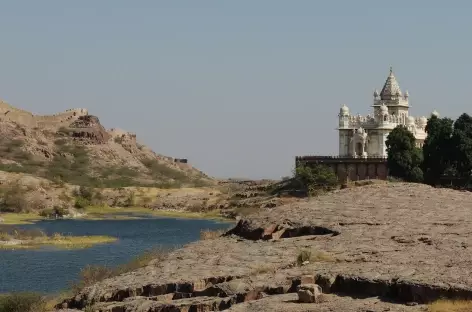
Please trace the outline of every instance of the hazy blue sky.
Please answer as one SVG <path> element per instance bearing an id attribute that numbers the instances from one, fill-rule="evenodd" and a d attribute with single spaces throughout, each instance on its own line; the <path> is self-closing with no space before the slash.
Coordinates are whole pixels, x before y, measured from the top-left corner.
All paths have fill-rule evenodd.
<path id="1" fill-rule="evenodd" d="M 44 115 L 76 107 L 87 107 L 90 113 L 99 116 L 105 128 L 117 127 L 137 133 L 139 140 L 161 154 L 188 159 L 195 166 L 216 177 L 276 178 L 291 173 L 295 155 L 310 154 L 336 155 L 338 143 L 336 128 L 339 108 L 344 102 L 354 112 L 369 114 L 374 88 L 380 89 L 392 65 L 402 90 L 409 89 L 413 115 L 427 115 L 435 108 L 443 115 L 454 117 L 465 111 L 471 113 L 472 67 L 472 1 L 374 1 L 296 0 L 173 1 L 87 0 L 76 1 L 50 0 L 0 0 L 0 98 L 15 106 Z"/>

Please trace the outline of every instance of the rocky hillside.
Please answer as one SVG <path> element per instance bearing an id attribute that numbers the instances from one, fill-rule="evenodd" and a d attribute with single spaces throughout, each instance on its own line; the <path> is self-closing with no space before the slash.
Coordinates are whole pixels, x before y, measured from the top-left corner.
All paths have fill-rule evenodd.
<path id="1" fill-rule="evenodd" d="M 75 296 L 64 301 L 56 307 L 74 309 L 69 311 L 186 311 L 353 311 L 471 311 L 470 307 L 461 310 L 453 308 L 444 300 L 445 309 L 429 310 L 428 304 L 439 299 L 472 299 L 471 234 L 470 230 L 472 193 L 433 188 L 422 184 L 394 183 L 385 182 L 340 190 L 314 198 L 272 208 L 261 209 L 259 213 L 241 219 L 237 225 L 223 236 L 193 243 L 152 261 L 147 267 L 106 279 L 92 286 L 84 288 Z M 310 294 L 303 289 L 318 289 Z"/>
<path id="2" fill-rule="evenodd" d="M 40 116 L 18 109 L 0 101 L 0 171 L 26 173 L 45 178 L 54 182 L 97 187 L 153 186 L 162 187 L 198 186 L 215 184 L 215 181 L 190 165 L 178 159 L 157 154 L 145 145 L 139 143 L 135 134 L 116 129 L 107 130 L 101 125 L 98 117 L 89 115 L 87 109 L 73 109 L 55 115 L 45 116 Z"/>

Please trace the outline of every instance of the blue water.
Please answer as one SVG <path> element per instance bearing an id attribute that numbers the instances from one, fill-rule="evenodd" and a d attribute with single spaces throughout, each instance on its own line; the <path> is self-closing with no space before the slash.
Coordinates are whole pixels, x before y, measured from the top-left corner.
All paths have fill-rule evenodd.
<path id="1" fill-rule="evenodd" d="M 108 244 L 96 245 L 90 248 L 77 250 L 60 250 L 52 248 L 37 250 L 0 250 L 0 293 L 15 291 L 34 291 L 46 293 L 54 293 L 65 289 L 76 279 L 81 269 L 89 264 L 115 266 L 127 262 L 137 255 L 156 246 L 171 247 L 188 243 L 199 239 L 201 229 L 228 229 L 232 224 L 205 220 L 193 220 L 162 218 L 148 218 L 150 219 L 126 220 L 103 220 L 97 221 L 75 220 L 42 221 L 32 225 L 25 225 L 21 228 L 39 228 L 49 234 L 60 233 L 71 235 L 106 235 L 117 237 L 119 241 Z"/>

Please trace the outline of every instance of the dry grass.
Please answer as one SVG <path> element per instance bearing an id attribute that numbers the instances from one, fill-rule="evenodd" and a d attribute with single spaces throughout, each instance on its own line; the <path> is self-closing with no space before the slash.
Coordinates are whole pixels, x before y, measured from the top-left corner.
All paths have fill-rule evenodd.
<path id="1" fill-rule="evenodd" d="M 300 252 L 297 257 L 296 262 L 299 266 L 303 264 L 306 260 L 310 263 L 317 262 L 334 262 L 335 260 L 331 255 L 321 251 L 314 251 L 307 249 L 300 251 Z"/>
<path id="2" fill-rule="evenodd" d="M 272 265 L 262 264 L 256 264 L 252 269 L 250 275 L 255 275 L 269 273 L 275 273 L 276 271 L 276 267 Z"/>
<path id="3" fill-rule="evenodd" d="M 472 311 L 472 301 L 462 300 L 438 300 L 438 301 L 431 303 L 428 310 L 430 312 L 468 312 Z"/>
<path id="4" fill-rule="evenodd" d="M 38 294 L 32 293 L 17 293 L 13 294 L 4 294 L 0 295 L 0 312 L 47 312 L 47 303 L 44 297 Z"/>
<path id="5" fill-rule="evenodd" d="M 200 231 L 200 240 L 207 240 L 214 239 L 219 237 L 226 232 L 222 230 L 214 230 L 206 229 Z"/>
<path id="6" fill-rule="evenodd" d="M 38 229 L 27 230 L 11 228 L 5 229 L 0 228 L 0 249 L 28 249 L 39 248 L 45 245 L 50 245 L 65 249 L 74 249 L 91 247 L 96 244 L 107 243 L 114 242 L 116 238 L 105 236 L 65 236 L 56 232 L 50 236 Z"/>
<path id="7" fill-rule="evenodd" d="M 9 225 L 18 224 L 31 224 L 35 221 L 38 221 L 44 219 L 44 218 L 40 216 L 35 213 L 0 213 L 0 218 L 4 221 L 0 223 L 3 224 Z"/>
<path id="8" fill-rule="evenodd" d="M 79 281 L 72 285 L 72 291 L 77 293 L 84 288 L 95 284 L 106 279 L 125 273 L 130 272 L 149 265 L 151 261 L 155 261 L 160 262 L 165 260 L 169 252 L 175 248 L 167 249 L 159 247 L 154 248 L 154 249 L 147 251 L 142 254 L 137 256 L 127 263 L 114 268 L 103 266 L 88 266 L 82 269 L 79 275 Z"/>

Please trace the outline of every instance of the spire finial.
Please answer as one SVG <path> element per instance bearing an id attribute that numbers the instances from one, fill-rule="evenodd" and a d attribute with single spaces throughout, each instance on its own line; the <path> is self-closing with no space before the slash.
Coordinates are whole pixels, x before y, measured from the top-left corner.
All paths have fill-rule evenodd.
<path id="1" fill-rule="evenodd" d="M 393 68 L 394 67 L 390 66 L 390 74 L 393 74 Z"/>

